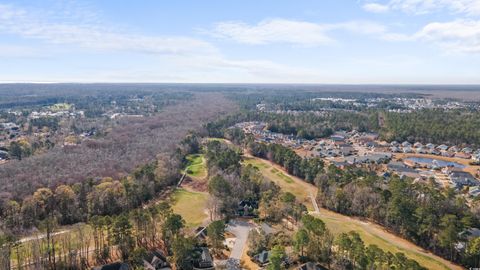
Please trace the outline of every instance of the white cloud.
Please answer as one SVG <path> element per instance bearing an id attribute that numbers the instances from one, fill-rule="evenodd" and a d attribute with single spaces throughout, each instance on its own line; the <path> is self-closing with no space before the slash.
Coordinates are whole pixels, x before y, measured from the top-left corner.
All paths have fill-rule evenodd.
<path id="1" fill-rule="evenodd" d="M 446 10 L 449 12 L 470 15 L 480 15 L 480 0 L 391 0 L 389 1 L 383 1 L 386 3 L 370 2 L 367 3 L 362 7 L 366 10 L 372 12 L 384 12 L 390 10 L 399 10 L 403 12 L 414 14 L 425 14 L 438 11 Z"/>
<path id="2" fill-rule="evenodd" d="M 480 53 L 480 20 L 460 19 L 448 22 L 436 22 L 428 23 L 412 35 L 397 33 L 386 33 L 382 36 L 384 40 L 393 41 L 422 41 L 437 46 L 450 53 L 474 53 L 472 54 Z"/>
<path id="3" fill-rule="evenodd" d="M 271 19 L 264 20 L 255 25 L 250 25 L 243 22 L 223 22 L 217 23 L 211 31 L 205 31 L 213 36 L 232 40 L 240 43 L 256 45 L 278 43 L 306 46 L 316 46 L 330 44 L 336 41 L 330 36 L 330 32 L 337 30 L 361 34 L 377 34 L 382 33 L 386 30 L 384 26 L 373 22 L 365 21 L 353 21 L 331 24 L 321 24 L 303 21 L 299 21 L 283 19 Z"/>
<path id="4" fill-rule="evenodd" d="M 80 52 L 105 51 L 114 53 L 120 58 L 131 52 L 156 54 L 155 60 L 150 61 L 148 66 L 135 67 L 134 60 L 129 59 L 129 65 L 134 68 L 124 68 L 106 65 L 108 69 L 94 65 L 84 64 L 73 69 L 65 70 L 54 75 L 37 70 L 29 75 L 25 72 L 21 74 L 9 74 L 3 73 L 0 78 L 5 81 L 41 81 L 45 80 L 67 82 L 98 82 L 103 81 L 128 82 L 170 82 L 174 81 L 203 82 L 303 82 L 318 81 L 321 71 L 281 64 L 266 60 L 256 59 L 230 59 L 222 55 L 216 47 L 205 41 L 181 36 L 151 36 L 129 33 L 123 29 L 115 29 L 107 26 L 94 14 L 90 14 L 88 10 L 83 9 L 78 13 L 74 10 L 44 10 L 20 8 L 13 5 L 0 4 L 0 33 L 8 33 L 27 39 L 35 39 L 41 41 L 41 49 L 28 47 L 2 44 L 0 48 L 0 57 L 43 57 L 45 51 L 55 55 L 53 48 L 62 48 L 62 54 L 71 51 L 78 52 L 77 48 L 81 48 Z M 297 35 L 298 38 L 308 38 L 309 43 L 327 42 L 329 38 L 322 39 L 318 36 L 309 38 L 306 31 Z M 319 31 L 317 24 L 299 23 L 301 27 L 310 26 L 312 31 Z M 286 22 L 285 26 L 299 29 L 293 24 Z M 344 25 L 343 28 L 354 28 L 354 25 Z M 50 44 L 62 46 L 49 47 Z M 276 39 L 270 35 L 267 39 Z"/>
<path id="5" fill-rule="evenodd" d="M 451 22 L 438 22 L 430 23 L 425 26 L 419 31 L 413 35 L 413 38 L 433 43 L 451 52 L 470 53 L 480 53 L 480 21 L 472 20 L 456 20 Z"/>
<path id="6" fill-rule="evenodd" d="M 105 27 L 89 21 L 76 18 L 72 21 L 56 20 L 47 16 L 43 16 L 37 12 L 27 10 L 8 5 L 0 4 L 0 32 L 18 35 L 27 38 L 37 39 L 46 42 L 54 44 L 69 44 L 89 49 L 106 50 L 120 50 L 133 51 L 145 53 L 164 54 L 215 53 L 215 48 L 207 42 L 187 37 L 177 36 L 150 36 L 134 34 L 125 34 L 120 31 Z"/>
<path id="7" fill-rule="evenodd" d="M 332 39 L 325 33 L 329 30 L 326 26 L 308 22 L 296 21 L 281 19 L 275 19 L 271 20 L 265 20 L 255 25 L 251 25 L 241 22 L 221 22 L 216 24 L 212 34 L 217 36 L 233 40 L 241 43 L 252 44 L 283 43 L 296 44 L 308 46 L 328 44 L 332 42 Z"/>
<path id="8" fill-rule="evenodd" d="M 335 24 L 330 24 L 329 27 L 330 30 L 341 30 L 348 31 L 353 33 L 369 35 L 372 34 L 381 34 L 385 33 L 387 29 L 384 25 L 373 22 L 367 21 L 349 21 L 351 22 L 347 22 Z"/>
<path id="9" fill-rule="evenodd" d="M 376 3 L 367 3 L 363 5 L 363 9 L 369 12 L 376 13 L 384 13 L 390 10 L 388 5 L 384 5 Z"/>

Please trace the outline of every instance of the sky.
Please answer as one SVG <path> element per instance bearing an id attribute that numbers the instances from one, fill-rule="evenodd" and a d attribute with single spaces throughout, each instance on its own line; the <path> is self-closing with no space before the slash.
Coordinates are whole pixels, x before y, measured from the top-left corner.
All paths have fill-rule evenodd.
<path id="1" fill-rule="evenodd" d="M 190 83 L 304 83 L 367 84 L 480 84 L 480 0 L 230 0 L 134 0 L 69 0 L 20 0 L 10 1 L 0 0 L 0 82 L 167 82 Z"/>

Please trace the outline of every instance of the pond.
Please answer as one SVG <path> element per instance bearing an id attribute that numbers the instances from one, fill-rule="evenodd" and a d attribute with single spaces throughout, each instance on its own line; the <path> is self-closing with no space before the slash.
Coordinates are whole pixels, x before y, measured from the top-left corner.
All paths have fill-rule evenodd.
<path id="1" fill-rule="evenodd" d="M 409 160 L 413 162 L 417 163 L 421 165 L 425 165 L 429 167 L 433 166 L 442 167 L 446 167 L 465 168 L 465 166 L 459 163 L 430 158 L 416 157 L 410 157 L 405 159 L 405 160 Z"/>

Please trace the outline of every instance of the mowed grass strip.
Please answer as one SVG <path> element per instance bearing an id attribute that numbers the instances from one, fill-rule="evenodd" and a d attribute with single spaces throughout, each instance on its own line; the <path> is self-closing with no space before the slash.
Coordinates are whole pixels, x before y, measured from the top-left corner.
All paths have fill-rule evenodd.
<path id="1" fill-rule="evenodd" d="M 278 169 L 271 165 L 270 165 L 268 161 L 257 158 L 250 158 L 248 157 L 244 159 L 244 164 L 247 165 L 249 164 L 259 169 L 259 170 L 266 179 L 273 182 L 279 186 L 282 190 L 290 192 L 296 196 L 299 201 L 306 205 L 306 206 L 309 211 L 314 211 L 313 206 L 309 197 L 311 188 L 309 189 L 307 183 L 300 184 L 295 182 L 291 177 L 282 172 Z"/>
<path id="2" fill-rule="evenodd" d="M 193 228 L 201 225 L 204 220 L 208 217 L 205 211 L 208 198 L 208 194 L 201 192 L 194 192 L 179 188 L 173 193 L 172 200 L 172 208 L 175 213 L 180 215 L 185 219 L 187 228 Z"/>
<path id="3" fill-rule="evenodd" d="M 385 251 L 389 251 L 393 253 L 402 252 L 408 257 L 415 260 L 423 266 L 429 269 L 439 270 L 452 269 L 462 269 L 462 268 L 426 251 L 410 242 L 386 231 L 379 226 L 353 218 L 332 212 L 322 208 L 317 216 L 324 221 L 329 230 L 335 235 L 345 232 L 354 231 L 358 232 L 366 245 L 372 244 L 376 245 Z M 292 193 L 296 196 L 298 200 L 304 203 L 309 211 L 314 211 L 309 195 L 313 194 L 316 195 L 317 191 L 316 187 L 284 172 L 283 173 L 279 167 L 275 168 L 269 161 L 254 157 L 246 157 L 243 164 L 250 164 L 258 168 L 264 177 L 280 186 L 281 189 Z M 293 181 L 289 183 L 284 179 L 278 175 L 279 171 Z"/>
<path id="4" fill-rule="evenodd" d="M 186 167 L 185 170 L 187 173 L 187 175 L 200 178 L 203 178 L 207 176 L 206 161 L 203 154 L 191 154 L 186 157 L 186 158 L 188 162 Z"/>

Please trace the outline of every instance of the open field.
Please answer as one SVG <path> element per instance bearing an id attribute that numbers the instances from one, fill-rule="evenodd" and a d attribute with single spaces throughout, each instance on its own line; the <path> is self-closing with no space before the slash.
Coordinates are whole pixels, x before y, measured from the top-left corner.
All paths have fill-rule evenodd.
<path id="1" fill-rule="evenodd" d="M 297 199 L 306 205 L 308 210 L 311 211 L 314 209 L 310 198 L 310 193 L 315 188 L 302 180 L 295 181 L 293 177 L 289 175 L 285 172 L 280 167 L 265 160 L 253 157 L 248 157 L 243 161 L 246 165 L 250 164 L 258 168 L 264 177 L 280 186 L 283 190 L 288 191 L 295 195 Z M 313 193 L 316 194 L 316 191 Z"/>
<path id="2" fill-rule="evenodd" d="M 370 222 L 338 214 L 328 210 L 321 208 L 319 214 L 315 214 L 325 222 L 327 226 L 333 234 L 337 234 L 354 230 L 358 232 L 366 244 L 374 244 L 386 251 L 394 252 L 402 252 L 408 257 L 415 260 L 428 269 L 462 269 L 461 267 L 452 263 L 429 252 L 404 239 L 397 236 L 387 231 L 380 226 Z M 296 195 L 298 199 L 306 204 L 309 211 L 314 209 L 309 197 L 311 193 L 316 194 L 318 189 L 315 186 L 305 182 L 298 178 L 290 175 L 283 170 L 280 166 L 259 158 L 248 156 L 243 163 L 255 165 L 266 178 L 278 184 L 283 190 L 288 191 Z M 290 178 L 293 182 L 289 183 L 275 173 L 275 170 L 283 172 L 284 175 Z"/>
<path id="3" fill-rule="evenodd" d="M 191 154 L 193 155 L 188 155 L 186 158 L 188 162 L 186 167 L 185 170 L 186 171 L 188 176 L 193 177 L 203 178 L 206 177 L 207 173 L 206 165 L 206 161 L 203 154 Z"/>
<path id="4" fill-rule="evenodd" d="M 173 211 L 177 214 L 179 214 L 185 219 L 187 228 L 194 228 L 202 224 L 202 223 L 208 216 L 205 211 L 208 197 L 208 193 L 200 192 L 189 191 L 182 188 L 178 188 L 174 193 L 172 197 L 172 205 Z"/>

